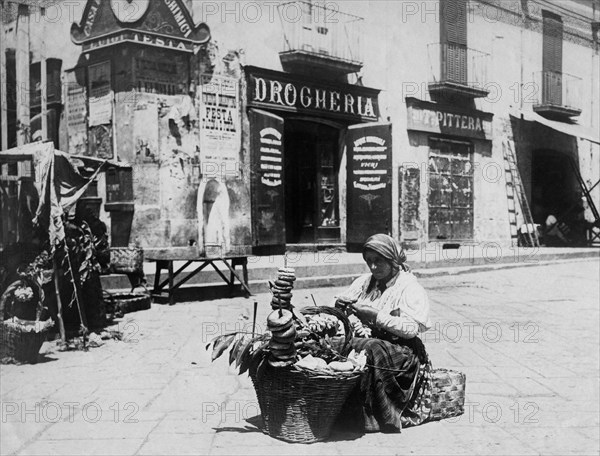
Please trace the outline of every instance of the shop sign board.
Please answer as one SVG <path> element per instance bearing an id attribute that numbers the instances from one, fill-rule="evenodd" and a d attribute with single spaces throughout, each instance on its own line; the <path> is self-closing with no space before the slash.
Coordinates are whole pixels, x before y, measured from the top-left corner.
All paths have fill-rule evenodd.
<path id="1" fill-rule="evenodd" d="M 283 170 L 284 156 L 283 143 L 284 122 L 282 118 L 269 113 L 254 109 L 249 112 L 250 119 L 251 163 L 252 227 L 253 247 L 273 247 L 284 246 L 286 241 L 285 230 L 284 197 Z"/>
<path id="2" fill-rule="evenodd" d="M 466 138 L 472 138 L 484 140 L 492 140 L 492 118 L 494 114 L 476 110 L 468 110 L 458 109 L 451 106 L 428 102 L 408 97 L 406 101 L 408 113 L 407 120 L 407 130 L 420 131 L 435 133 Z"/>
<path id="3" fill-rule="evenodd" d="M 348 156 L 347 173 L 347 208 L 348 214 L 347 221 L 347 239 L 349 244 L 361 244 L 371 235 L 377 233 L 388 233 L 391 229 L 391 186 L 392 146 L 391 123 L 372 123 L 350 126 L 347 131 L 346 146 Z"/>
<path id="4" fill-rule="evenodd" d="M 248 105 L 273 110 L 305 113 L 317 116 L 352 120 L 356 122 L 374 121 L 379 118 L 378 90 L 366 87 L 302 78 L 294 75 L 253 67 L 246 67 L 248 94 Z"/>

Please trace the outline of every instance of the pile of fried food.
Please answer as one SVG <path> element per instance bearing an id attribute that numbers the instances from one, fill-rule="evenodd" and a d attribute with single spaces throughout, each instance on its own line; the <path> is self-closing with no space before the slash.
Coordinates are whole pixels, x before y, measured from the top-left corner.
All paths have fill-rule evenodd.
<path id="1" fill-rule="evenodd" d="M 296 279 L 295 274 L 295 270 L 292 268 L 279 268 L 276 282 L 268 282 L 273 296 L 271 302 L 271 307 L 274 309 L 286 309 L 290 310 L 292 306 L 291 302 L 293 286 Z"/>

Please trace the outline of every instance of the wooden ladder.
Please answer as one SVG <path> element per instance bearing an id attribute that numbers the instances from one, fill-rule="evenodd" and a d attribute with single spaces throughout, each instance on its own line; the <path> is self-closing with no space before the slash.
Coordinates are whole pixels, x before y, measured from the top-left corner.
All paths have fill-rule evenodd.
<path id="1" fill-rule="evenodd" d="M 506 139 L 503 143 L 503 152 L 505 164 L 505 176 L 507 195 L 509 219 L 511 234 L 511 238 L 513 246 L 517 246 L 519 237 L 518 233 L 517 204 L 518 204 L 524 223 L 527 227 L 527 231 L 526 235 L 530 246 L 540 247 L 538 234 L 531 213 L 528 201 L 524 191 L 521 178 L 520 173 L 517 167 L 516 158 L 513 141 Z"/>

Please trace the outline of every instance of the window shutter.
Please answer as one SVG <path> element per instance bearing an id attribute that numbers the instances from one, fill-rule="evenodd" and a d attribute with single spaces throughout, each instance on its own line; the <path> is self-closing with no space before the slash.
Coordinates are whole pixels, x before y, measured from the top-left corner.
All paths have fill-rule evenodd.
<path id="1" fill-rule="evenodd" d="M 452 43 L 465 46 L 467 45 L 467 0 L 445 0 L 440 2 L 440 8 L 441 40 L 444 43 Z"/>
<path id="2" fill-rule="evenodd" d="M 543 59 L 542 63 L 543 75 L 542 83 L 543 95 L 543 102 L 558 105 L 562 105 L 562 48 L 563 26 L 560 17 L 550 13 L 544 12 L 543 19 Z"/>
<path id="3" fill-rule="evenodd" d="M 466 3 L 467 0 L 446 0 L 440 2 L 440 31 L 442 51 L 442 80 L 446 80 L 458 83 L 467 83 L 467 23 L 466 16 L 467 12 Z"/>

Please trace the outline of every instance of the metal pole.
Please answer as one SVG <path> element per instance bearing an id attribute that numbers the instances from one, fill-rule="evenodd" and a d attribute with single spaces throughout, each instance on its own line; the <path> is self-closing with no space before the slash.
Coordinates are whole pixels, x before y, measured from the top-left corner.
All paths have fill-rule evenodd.
<path id="1" fill-rule="evenodd" d="M 22 4 L 18 4 L 17 29 L 16 73 L 17 97 L 17 119 L 18 123 L 17 134 L 17 146 L 21 146 L 30 142 L 30 70 L 30 41 L 29 18 L 29 6 Z"/>
<path id="2" fill-rule="evenodd" d="M 54 278 L 55 292 L 57 303 L 57 318 L 59 326 L 59 330 L 62 343 L 65 344 L 66 342 L 66 334 L 63 320 L 62 309 L 62 302 L 60 294 L 60 285 L 58 275 L 59 267 L 56 258 L 56 251 L 53 254 L 53 272 Z"/>
<path id="3" fill-rule="evenodd" d="M 7 104 L 8 106 L 7 98 L 6 75 L 6 53 L 5 44 L 6 40 L 4 24 L 4 0 L 0 0 L 0 101 L 0 121 L 1 125 L 0 134 L 1 139 L 0 150 L 8 150 L 8 119 Z"/>
<path id="4" fill-rule="evenodd" d="M 46 50 L 45 8 L 41 8 L 42 32 L 41 54 L 40 65 L 41 101 L 41 121 L 42 141 L 48 140 L 47 104 L 47 73 Z"/>

